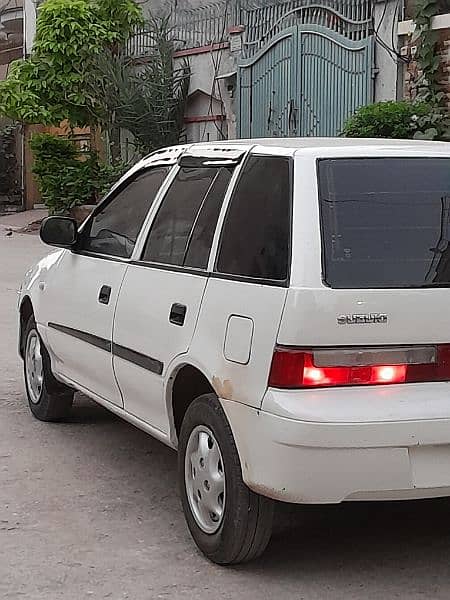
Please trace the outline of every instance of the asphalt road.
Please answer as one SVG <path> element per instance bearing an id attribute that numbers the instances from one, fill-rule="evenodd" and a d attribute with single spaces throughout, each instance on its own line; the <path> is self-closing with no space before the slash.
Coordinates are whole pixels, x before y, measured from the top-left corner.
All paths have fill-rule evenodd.
<path id="1" fill-rule="evenodd" d="M 21 365 L 16 352 L 16 289 L 28 265 L 47 252 L 36 236 L 14 234 L 8 238 L 0 227 L 0 599 L 77 600 L 88 598 L 151 600 L 159 598 L 199 600 L 224 599 L 267 600 L 446 599 L 450 597 L 450 500 L 438 500 L 404 503 L 361 503 L 330 507 L 279 507 L 274 537 L 263 559 L 237 568 L 220 568 L 209 563 L 198 553 L 188 535 L 180 509 L 175 480 L 176 453 L 79 395 L 69 424 L 46 424 L 33 420 L 26 405 L 22 386 Z"/>

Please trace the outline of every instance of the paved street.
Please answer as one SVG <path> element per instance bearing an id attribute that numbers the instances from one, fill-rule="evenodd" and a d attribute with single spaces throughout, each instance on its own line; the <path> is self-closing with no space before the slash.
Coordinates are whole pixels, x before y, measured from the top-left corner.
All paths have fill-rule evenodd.
<path id="1" fill-rule="evenodd" d="M 232 599 L 261 600 L 443 599 L 450 597 L 450 500 L 381 504 L 359 504 L 320 508 L 283 506 L 278 512 L 275 535 L 264 557 L 251 565 L 225 569 L 209 564 L 195 549 L 184 524 L 175 483 L 176 453 L 79 395 L 70 424 L 45 424 L 32 419 L 26 406 L 22 387 L 21 366 L 16 353 L 16 289 L 28 265 L 47 252 L 36 235 L 13 234 L 7 237 L 0 226 L 0 599 L 79 600 L 83 598 L 149 600 L 160 598 L 198 600 Z"/>

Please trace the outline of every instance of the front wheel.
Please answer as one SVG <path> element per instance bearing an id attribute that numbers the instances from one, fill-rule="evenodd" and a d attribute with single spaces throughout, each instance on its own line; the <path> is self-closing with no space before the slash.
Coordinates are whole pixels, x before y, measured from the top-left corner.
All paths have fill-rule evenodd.
<path id="1" fill-rule="evenodd" d="M 60 383 L 55 379 L 51 370 L 50 358 L 39 334 L 34 319 L 30 318 L 24 331 L 24 373 L 25 385 L 29 406 L 32 413 L 37 419 L 44 421 L 60 421 L 67 417 L 71 410 L 74 391 Z"/>
<path id="2" fill-rule="evenodd" d="M 251 560 L 261 555 L 269 542 L 272 530 L 273 512 L 273 501 L 251 491 L 243 482 L 240 461 L 230 426 L 217 398 L 213 393 L 198 397 L 189 407 L 182 423 L 179 445 L 179 480 L 183 509 L 190 532 L 200 550 L 213 562 L 224 565 L 235 564 Z"/>

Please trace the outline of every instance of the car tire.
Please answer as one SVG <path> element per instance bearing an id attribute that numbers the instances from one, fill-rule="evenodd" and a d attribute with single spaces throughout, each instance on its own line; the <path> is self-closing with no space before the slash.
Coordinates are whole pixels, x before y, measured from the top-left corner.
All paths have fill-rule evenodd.
<path id="1" fill-rule="evenodd" d="M 60 421 L 65 419 L 70 413 L 73 401 L 74 391 L 56 380 L 51 370 L 51 364 L 49 355 L 38 332 L 34 318 L 30 317 L 24 331 L 24 374 L 25 388 L 30 409 L 33 415 L 41 421 Z"/>
<path id="2" fill-rule="evenodd" d="M 240 462 L 233 435 L 228 421 L 217 397 L 213 393 L 199 396 L 189 407 L 182 422 L 179 443 L 178 474 L 183 509 L 188 527 L 195 542 L 204 555 L 213 562 L 222 565 L 237 564 L 255 559 L 263 553 L 271 537 L 273 518 L 274 502 L 251 491 L 243 482 Z"/>

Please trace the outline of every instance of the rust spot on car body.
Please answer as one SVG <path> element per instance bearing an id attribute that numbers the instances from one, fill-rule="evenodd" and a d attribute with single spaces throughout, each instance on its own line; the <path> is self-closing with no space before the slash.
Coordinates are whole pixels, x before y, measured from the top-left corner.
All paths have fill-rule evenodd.
<path id="1" fill-rule="evenodd" d="M 231 381 L 227 379 L 222 381 L 222 380 L 215 376 L 214 375 L 212 382 L 214 389 L 219 397 L 223 399 L 232 400 L 233 391 Z"/>

